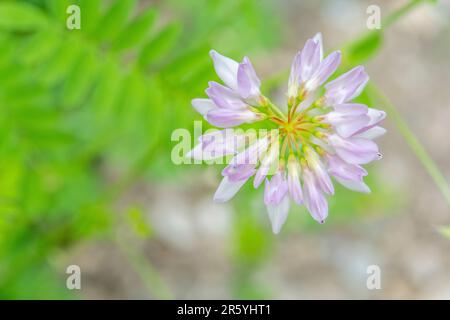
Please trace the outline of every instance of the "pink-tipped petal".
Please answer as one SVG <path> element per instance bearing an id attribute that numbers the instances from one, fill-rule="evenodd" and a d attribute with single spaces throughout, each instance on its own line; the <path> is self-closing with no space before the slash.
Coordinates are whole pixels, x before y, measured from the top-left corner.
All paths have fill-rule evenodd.
<path id="1" fill-rule="evenodd" d="M 251 123 L 256 121 L 260 118 L 253 112 L 245 109 L 241 110 L 219 109 L 214 109 L 209 111 L 206 115 L 206 120 L 211 124 L 218 127 L 224 128 L 228 128 L 236 126 L 245 123 Z"/>
<path id="2" fill-rule="evenodd" d="M 325 85 L 326 90 L 325 97 L 327 105 L 332 105 L 341 104 L 351 100 L 359 95 L 362 91 L 367 83 L 369 79 L 367 74 L 362 66 L 358 66 Z"/>
<path id="3" fill-rule="evenodd" d="M 288 96 L 290 99 L 294 99 L 297 97 L 299 88 L 302 80 L 301 79 L 301 52 L 298 52 L 294 58 L 293 62 L 292 63 L 291 68 L 288 85 Z"/>
<path id="4" fill-rule="evenodd" d="M 320 223 L 324 222 L 328 215 L 328 204 L 326 199 L 324 195 L 316 181 L 314 174 L 308 169 L 307 169 L 303 171 L 304 173 L 304 199 L 306 207 L 310 213 L 313 218 Z"/>
<path id="5" fill-rule="evenodd" d="M 206 89 L 206 93 L 209 97 L 219 108 L 235 110 L 239 110 L 247 108 L 248 106 L 234 91 L 229 88 L 215 82 L 211 81 L 208 88 Z"/>
<path id="6" fill-rule="evenodd" d="M 313 37 L 313 41 L 317 43 L 319 47 L 319 56 L 321 62 L 323 59 L 324 54 L 323 51 L 323 43 L 322 34 L 319 32 Z"/>
<path id="7" fill-rule="evenodd" d="M 231 159 L 230 163 L 235 164 L 251 164 L 256 165 L 262 154 L 267 150 L 268 144 L 268 137 L 264 137 L 259 139 L 252 144 L 247 148 L 239 153 Z"/>
<path id="8" fill-rule="evenodd" d="M 227 176 L 231 182 L 235 182 L 243 180 L 246 180 L 255 174 L 256 170 L 255 171 L 255 166 L 252 164 L 243 164 L 237 165 L 233 164 L 229 164 L 228 166 L 223 169 L 222 174 L 223 176 Z"/>
<path id="9" fill-rule="evenodd" d="M 317 69 L 311 77 L 305 84 L 305 89 L 308 91 L 313 91 L 317 89 L 321 85 L 335 72 L 340 63 L 341 59 L 341 54 L 338 50 L 329 55 L 322 61 Z"/>
<path id="10" fill-rule="evenodd" d="M 260 81 L 256 75 L 256 74 L 251 63 L 247 57 L 245 57 L 244 62 L 239 65 L 237 78 L 238 84 L 238 92 L 242 98 L 249 102 L 252 105 L 257 106 L 259 103 L 261 94 L 260 91 Z"/>
<path id="11" fill-rule="evenodd" d="M 245 140 L 245 135 L 235 135 L 231 128 L 226 130 L 216 131 L 205 134 L 199 137 L 199 144 L 187 154 L 187 157 L 191 157 L 198 160 L 212 160 L 220 158 L 227 155 L 236 154 L 237 151 L 244 142 Z"/>
<path id="12" fill-rule="evenodd" d="M 320 53 L 321 51 L 320 44 L 311 39 L 309 39 L 306 43 L 301 53 L 301 77 L 302 81 L 308 81 L 311 77 L 316 71 L 319 66 L 320 62 Z"/>
<path id="13" fill-rule="evenodd" d="M 288 189 L 291 196 L 294 201 L 298 204 L 303 204 L 303 194 L 300 182 L 300 168 L 299 164 L 295 158 L 296 157 L 290 156 L 289 160 L 288 161 Z"/>
<path id="14" fill-rule="evenodd" d="M 385 119 L 386 115 L 385 111 L 375 109 L 373 108 L 369 108 L 368 111 L 367 115 L 369 119 L 368 124 L 353 134 L 357 135 L 366 131 L 378 125 L 381 121 Z"/>
<path id="15" fill-rule="evenodd" d="M 266 180 L 264 199 L 266 205 L 273 204 L 279 204 L 283 198 L 288 192 L 288 187 L 287 182 L 284 175 L 284 172 L 278 171 L 271 179 L 270 181 Z"/>
<path id="16" fill-rule="evenodd" d="M 367 171 L 359 165 L 347 163 L 338 156 L 336 155 L 327 155 L 328 169 L 329 173 L 335 177 L 337 177 L 348 180 L 360 180 L 367 175 Z"/>
<path id="17" fill-rule="evenodd" d="M 316 178 L 317 183 L 324 192 L 330 194 L 330 195 L 334 194 L 334 187 L 332 182 L 327 171 L 326 170 L 324 165 L 319 157 L 315 151 L 312 148 L 308 147 L 305 150 L 305 157 L 307 161 L 308 165 L 310 169 L 314 174 Z"/>
<path id="18" fill-rule="evenodd" d="M 327 139 L 334 148 L 339 157 L 349 163 L 354 164 L 365 164 L 375 160 L 380 159 L 381 156 L 379 152 L 378 147 L 373 141 L 365 139 L 359 138 L 349 138 L 345 139 L 337 135 L 332 135 Z"/>
<path id="19" fill-rule="evenodd" d="M 367 115 L 368 109 L 365 105 L 359 104 L 341 104 L 335 106 L 333 111 L 325 115 L 325 121 L 330 124 L 333 125 L 337 133 L 341 136 L 345 138 L 352 136 L 363 128 L 367 126 L 370 120 L 369 116 Z"/>

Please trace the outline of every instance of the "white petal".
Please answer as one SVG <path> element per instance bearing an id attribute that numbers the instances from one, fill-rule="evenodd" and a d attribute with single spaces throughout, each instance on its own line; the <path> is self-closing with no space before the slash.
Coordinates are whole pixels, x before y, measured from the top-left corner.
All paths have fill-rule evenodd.
<path id="1" fill-rule="evenodd" d="M 384 112 L 384 111 L 372 108 L 369 108 L 368 111 L 368 115 L 370 119 L 370 121 L 368 125 L 369 126 L 375 125 L 382 121 L 386 116 L 386 112 Z"/>
<path id="2" fill-rule="evenodd" d="M 372 140 L 380 137 L 386 133 L 386 129 L 382 127 L 378 126 L 375 126 L 363 132 L 353 136 L 354 137 L 359 138 L 363 138 Z"/>
<path id="3" fill-rule="evenodd" d="M 323 44 L 322 35 L 320 32 L 318 33 L 313 37 L 313 41 L 319 43 L 320 49 L 320 61 L 324 60 L 323 59 Z"/>
<path id="4" fill-rule="evenodd" d="M 222 180 L 214 196 L 214 201 L 220 203 L 225 202 L 231 199 L 240 189 L 245 183 L 248 179 L 246 179 L 234 182 L 230 181 L 228 177 L 226 175 Z"/>
<path id="5" fill-rule="evenodd" d="M 290 206 L 290 201 L 288 196 L 286 195 L 281 201 L 278 205 L 267 205 L 267 208 L 269 216 L 272 226 L 272 230 L 274 234 L 278 234 L 279 233 L 287 218 L 289 212 Z"/>
<path id="6" fill-rule="evenodd" d="M 338 177 L 335 177 L 336 180 L 345 187 L 351 190 L 364 193 L 370 193 L 371 191 L 369 187 L 362 181 L 358 181 L 342 179 Z"/>
<path id="7" fill-rule="evenodd" d="M 192 105 L 196 110 L 198 112 L 203 116 L 205 116 L 207 112 L 213 109 L 217 108 L 217 107 L 211 99 L 193 99 L 192 101 Z"/>
<path id="8" fill-rule="evenodd" d="M 261 164 L 255 176 L 254 183 L 253 182 L 254 188 L 260 187 L 259 186 L 262 182 L 269 172 L 269 171 L 273 166 L 274 162 L 278 159 L 279 153 L 279 144 L 276 143 L 270 147 L 270 149 L 266 155 L 265 155 L 261 161 Z"/>
<path id="9" fill-rule="evenodd" d="M 238 68 L 239 64 L 235 61 L 231 59 L 220 54 L 214 50 L 210 50 L 210 54 L 213 60 L 215 69 L 217 74 L 225 84 L 233 90 L 237 90 L 237 76 Z"/>

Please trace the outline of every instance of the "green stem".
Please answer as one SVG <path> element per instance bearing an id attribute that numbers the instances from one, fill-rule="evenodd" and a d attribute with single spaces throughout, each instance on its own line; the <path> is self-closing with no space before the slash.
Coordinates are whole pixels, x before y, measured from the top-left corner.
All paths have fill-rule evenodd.
<path id="1" fill-rule="evenodd" d="M 369 96 L 379 101 L 379 105 L 383 106 L 388 113 L 390 118 L 395 124 L 397 128 L 404 138 L 416 156 L 420 161 L 428 173 L 432 178 L 445 198 L 448 204 L 450 204 L 450 187 L 445 177 L 418 139 L 416 138 L 414 134 L 395 107 L 383 93 L 373 85 L 367 85 L 366 91 Z"/>
<path id="2" fill-rule="evenodd" d="M 384 20 L 383 18 L 382 24 L 383 28 L 385 28 L 389 27 L 396 22 L 402 17 L 406 14 L 408 13 L 420 4 L 430 0 L 412 0 L 407 3 L 387 16 Z"/>

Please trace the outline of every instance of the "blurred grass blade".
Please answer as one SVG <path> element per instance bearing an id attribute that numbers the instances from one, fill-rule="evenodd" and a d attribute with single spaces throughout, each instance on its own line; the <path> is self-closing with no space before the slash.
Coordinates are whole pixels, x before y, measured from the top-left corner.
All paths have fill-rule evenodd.
<path id="1" fill-rule="evenodd" d="M 116 36 L 125 26 L 133 11 L 136 6 L 136 0 L 116 0 L 111 6 L 102 19 L 100 19 L 95 31 L 96 38 L 101 41 L 113 40 Z"/>
<path id="2" fill-rule="evenodd" d="M 135 19 L 129 26 L 125 27 L 117 38 L 113 46 L 113 50 L 119 51 L 132 48 L 137 46 L 141 44 L 145 40 L 148 35 L 150 30 L 156 19 L 157 15 L 155 10 L 147 10 L 142 14 Z"/>
<path id="3" fill-rule="evenodd" d="M 26 3 L 20 2 L 4 2 L 0 4 L 0 30 L 3 29 L 10 31 L 31 32 L 38 30 L 44 26 L 48 23 L 47 19 L 43 12 L 35 6 Z"/>
<path id="4" fill-rule="evenodd" d="M 101 15 L 101 4 L 102 4 L 101 0 L 79 0 L 79 4 L 81 9 L 82 15 L 82 20 L 81 25 L 83 32 L 89 34 L 94 30 Z"/>
<path id="5" fill-rule="evenodd" d="M 173 48 L 180 33 L 181 29 L 180 24 L 176 23 L 172 23 L 167 26 L 162 30 L 152 39 L 146 44 L 141 53 L 139 59 L 139 63 L 143 68 L 149 65 L 165 55 Z"/>

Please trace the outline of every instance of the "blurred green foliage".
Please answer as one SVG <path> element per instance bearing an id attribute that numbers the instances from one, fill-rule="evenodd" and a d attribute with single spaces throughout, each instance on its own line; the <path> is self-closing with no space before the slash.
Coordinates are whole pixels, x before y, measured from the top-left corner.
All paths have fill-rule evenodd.
<path id="1" fill-rule="evenodd" d="M 188 168 L 174 165 L 170 162 L 171 134 L 175 128 L 192 128 L 192 121 L 201 119 L 190 106 L 190 99 L 202 96 L 209 80 L 217 79 L 207 52 L 212 48 L 236 58 L 270 48 L 281 38 L 279 23 L 271 5 L 263 0 L 179 0 L 153 1 L 122 0 L 9 0 L 0 3 L 0 298 L 74 298 L 73 293 L 65 288 L 65 271 L 54 261 L 66 248 L 95 239 L 102 239 L 117 244 L 154 297 L 170 297 L 170 293 L 149 262 L 132 245 L 117 240 L 116 227 L 125 222 L 138 240 L 148 240 L 156 236 L 139 203 L 117 212 L 117 200 L 139 179 L 172 179 Z M 275 294 L 255 277 L 256 271 L 275 256 L 276 240 L 300 232 L 325 232 L 327 227 L 342 223 L 358 223 L 359 216 L 378 213 L 401 204 L 399 196 L 380 183 L 374 175 L 369 175 L 368 182 L 374 192 L 369 196 L 350 192 L 338 187 L 336 197 L 330 199 L 330 219 L 320 229 L 304 209 L 293 209 L 282 234 L 275 238 L 271 233 L 260 191 L 246 185 L 233 202 L 235 208 L 234 225 L 230 240 L 235 270 L 231 285 L 235 298 L 270 298 Z M 344 71 L 374 56 L 383 44 L 382 33 L 372 32 L 344 47 Z M 81 30 L 66 29 L 67 7 L 72 4 L 81 6 Z M 284 74 L 267 80 L 265 87 L 269 91 L 288 79 Z M 359 101 L 381 108 L 371 96 L 364 93 Z"/>
<path id="2" fill-rule="evenodd" d="M 14 1 L 0 1 L 0 271 L 0 298 L 69 298 L 73 294 L 65 288 L 65 270 L 55 270 L 53 259 L 61 250 L 94 237 L 110 238 L 121 214 L 114 210 L 115 201 L 139 178 L 172 176 L 180 170 L 169 161 L 171 147 L 170 134 L 174 128 L 191 128 L 195 115 L 190 106 L 191 98 L 202 95 L 208 80 L 215 78 L 208 53 L 213 47 L 227 54 L 241 55 L 255 49 L 272 45 L 278 37 L 275 18 L 268 19 L 271 9 L 264 1 L 252 0 L 141 1 L 133 0 L 102 1 L 98 0 L 42 0 Z M 146 224 L 138 207 L 127 209 L 125 220 L 140 238 L 152 236 L 152 228 Z M 81 30 L 66 29 L 67 7 L 75 3 L 81 7 Z"/>

